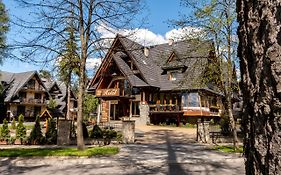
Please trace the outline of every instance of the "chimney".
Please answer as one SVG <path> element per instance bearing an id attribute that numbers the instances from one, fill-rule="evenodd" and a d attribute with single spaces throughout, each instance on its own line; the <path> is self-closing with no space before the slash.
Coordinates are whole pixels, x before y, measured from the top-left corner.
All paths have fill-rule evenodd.
<path id="1" fill-rule="evenodd" d="M 148 57 L 149 55 L 149 49 L 146 47 L 144 47 L 144 53 L 145 57 Z"/>
<path id="2" fill-rule="evenodd" d="M 174 41 L 173 39 L 169 39 L 168 42 L 168 43 L 170 46 L 173 45 Z"/>

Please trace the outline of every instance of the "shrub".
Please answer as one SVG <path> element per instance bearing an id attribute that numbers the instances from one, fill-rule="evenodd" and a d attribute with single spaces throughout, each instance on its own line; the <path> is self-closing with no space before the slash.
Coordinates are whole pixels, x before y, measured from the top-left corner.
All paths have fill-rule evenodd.
<path id="1" fill-rule="evenodd" d="M 5 118 L 3 121 L 3 124 L 1 128 L 1 138 L 0 136 L 1 140 L 5 140 L 8 144 L 8 140 L 10 139 L 10 131 L 8 127 L 8 122 Z"/>
<path id="2" fill-rule="evenodd" d="M 228 116 L 224 115 L 221 119 L 220 121 L 221 133 L 226 136 L 226 135 L 230 135 L 231 131 L 230 124 L 230 120 L 229 122 Z"/>
<path id="3" fill-rule="evenodd" d="M 15 116 L 12 121 L 11 126 L 12 129 L 16 129 L 16 121 Z"/>
<path id="4" fill-rule="evenodd" d="M 37 117 L 36 118 L 35 123 L 31 131 L 29 138 L 28 137 L 28 142 L 31 144 L 43 144 L 45 140 L 44 141 L 44 136 L 43 136 L 40 124 L 39 116 Z"/>
<path id="5" fill-rule="evenodd" d="M 109 145 L 111 141 L 112 138 L 116 138 L 117 136 L 117 132 L 111 128 L 107 128 L 109 129 L 104 129 L 103 131 L 103 135 L 104 143 L 105 145 Z"/>
<path id="6" fill-rule="evenodd" d="M 99 126 L 98 125 L 94 125 L 92 131 L 90 133 L 90 137 L 93 138 L 97 139 L 102 138 L 103 138 L 103 133 Z"/>
<path id="7" fill-rule="evenodd" d="M 26 137 L 26 128 L 23 123 L 24 121 L 24 116 L 22 115 L 20 115 L 18 119 L 18 124 L 16 128 L 16 138 L 20 139 L 21 144 L 23 144 L 23 141 Z"/>
<path id="8" fill-rule="evenodd" d="M 16 138 L 15 137 L 11 137 L 7 140 L 7 144 L 12 145 L 15 143 Z"/>
<path id="9" fill-rule="evenodd" d="M 56 144 L 57 140 L 57 132 L 56 123 L 53 118 L 49 118 L 47 122 L 48 122 L 48 127 L 46 128 L 47 130 L 45 135 L 46 139 L 46 142 L 49 144 Z"/>
<path id="10" fill-rule="evenodd" d="M 87 128 L 85 123 L 83 121 L 82 126 L 83 132 L 83 136 L 84 138 L 88 138 L 89 136 Z"/>

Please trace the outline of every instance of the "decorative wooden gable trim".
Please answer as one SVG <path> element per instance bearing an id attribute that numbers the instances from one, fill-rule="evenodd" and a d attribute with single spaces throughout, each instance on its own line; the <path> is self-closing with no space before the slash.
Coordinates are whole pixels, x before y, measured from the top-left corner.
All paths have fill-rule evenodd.
<path id="1" fill-rule="evenodd" d="M 172 62 L 176 57 L 177 59 L 177 56 L 174 50 L 170 55 L 167 61 L 165 62 L 167 63 Z"/>
<path id="2" fill-rule="evenodd" d="M 120 45 L 122 49 L 119 51 L 121 51 L 125 52 L 128 56 L 130 60 L 130 63 L 129 68 L 134 67 L 138 70 L 132 70 L 132 71 L 137 74 L 138 72 L 145 81 L 144 75 L 143 77 L 142 73 L 137 65 L 133 56 L 127 49 L 125 44 L 124 44 L 120 38 L 120 37 L 124 37 L 120 35 L 117 35 L 110 48 L 100 66 L 96 74 L 92 80 L 91 81 L 88 87 L 89 88 L 94 87 L 92 86 L 97 85 L 96 88 L 97 90 L 102 80 L 102 73 L 105 72 L 112 63 L 113 59 L 113 55 L 117 50 L 118 52 L 118 46 L 120 49 Z M 116 64 L 121 73 L 125 76 L 125 75 L 120 68 L 116 62 Z"/>
<path id="3" fill-rule="evenodd" d="M 118 43 L 119 39 L 119 35 L 117 35 L 112 44 L 110 48 L 102 62 L 97 72 L 94 77 L 90 82 L 88 88 L 90 88 L 96 84 L 97 83 L 99 84 L 99 82 L 96 82 L 101 76 L 102 72 L 103 71 L 108 67 L 112 59 L 112 53 L 113 53 L 115 48 Z"/>

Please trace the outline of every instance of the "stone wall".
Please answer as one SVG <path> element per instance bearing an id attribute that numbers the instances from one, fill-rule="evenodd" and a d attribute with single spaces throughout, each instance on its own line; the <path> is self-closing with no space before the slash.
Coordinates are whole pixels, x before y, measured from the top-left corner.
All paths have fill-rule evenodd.
<path id="1" fill-rule="evenodd" d="M 57 141 L 57 145 L 69 145 L 70 143 L 70 136 L 71 124 L 71 120 L 58 120 L 58 128 Z"/>

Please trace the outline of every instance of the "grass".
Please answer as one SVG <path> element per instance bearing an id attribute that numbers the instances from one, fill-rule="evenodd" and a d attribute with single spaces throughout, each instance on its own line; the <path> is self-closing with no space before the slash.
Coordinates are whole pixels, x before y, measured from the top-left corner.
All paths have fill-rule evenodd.
<path id="1" fill-rule="evenodd" d="M 233 146 L 216 146 L 212 148 L 215 150 L 216 150 L 227 153 L 243 153 L 243 146 L 239 146 L 237 150 L 236 149 L 235 151 Z"/>
<path id="2" fill-rule="evenodd" d="M 101 155 L 105 156 L 117 154 L 119 152 L 119 148 L 117 147 L 93 147 L 89 148 L 84 149 L 86 150 L 80 151 L 76 149 L 78 148 L 40 148 L 22 149 L 18 149 L 14 148 L 10 149 L 0 149 L 0 157 L 25 157 L 38 156 L 42 157 L 47 156 L 85 156 L 89 157 L 94 156 Z"/>

